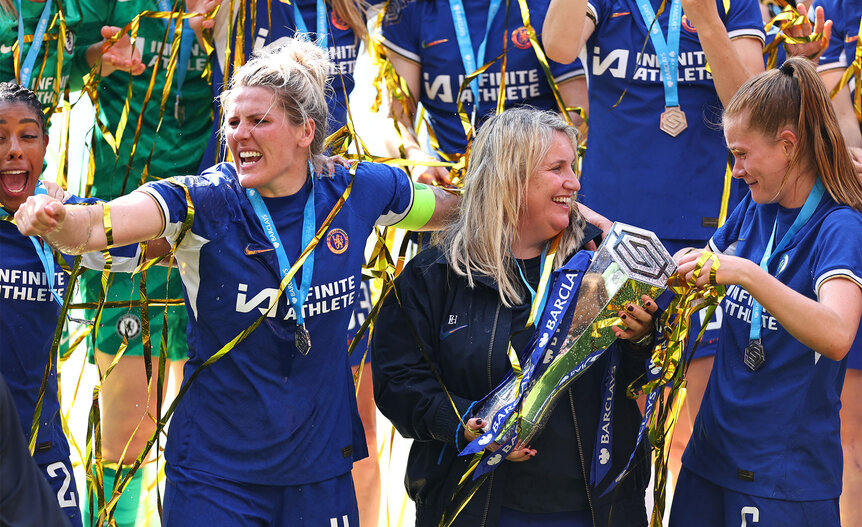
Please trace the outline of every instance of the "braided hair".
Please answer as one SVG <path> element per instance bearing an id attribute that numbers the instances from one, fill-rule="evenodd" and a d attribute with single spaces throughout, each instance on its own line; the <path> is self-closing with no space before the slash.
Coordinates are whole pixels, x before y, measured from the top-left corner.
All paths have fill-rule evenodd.
<path id="1" fill-rule="evenodd" d="M 47 126 L 45 120 L 45 116 L 44 109 L 36 94 L 32 91 L 24 87 L 12 82 L 0 82 L 0 103 L 21 103 L 31 108 L 35 114 L 39 116 L 39 120 L 43 133 L 47 133 Z"/>

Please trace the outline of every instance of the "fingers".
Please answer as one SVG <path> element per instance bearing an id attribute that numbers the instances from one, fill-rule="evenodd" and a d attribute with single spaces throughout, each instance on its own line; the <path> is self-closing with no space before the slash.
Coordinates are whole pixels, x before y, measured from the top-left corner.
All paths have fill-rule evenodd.
<path id="1" fill-rule="evenodd" d="M 38 195 L 29 197 L 19 208 L 15 215 L 16 224 L 21 233 L 28 236 L 42 236 L 57 228 L 65 218 L 65 208 L 60 201 L 47 195 Z"/>
<path id="2" fill-rule="evenodd" d="M 483 433 L 483 429 L 486 424 L 484 420 L 480 418 L 470 418 L 465 424 L 463 435 L 466 440 L 470 442 L 481 436 Z"/>
<path id="3" fill-rule="evenodd" d="M 432 185 L 446 186 L 451 184 L 451 179 L 448 171 L 442 167 L 423 167 L 417 166 L 414 170 L 415 178 L 417 182 Z"/>
<path id="4" fill-rule="evenodd" d="M 529 460 L 537 454 L 537 450 L 531 448 L 527 445 L 519 445 L 505 458 L 509 461 L 516 462 L 521 462 Z"/>
<path id="5" fill-rule="evenodd" d="M 103 38 L 107 39 L 111 38 L 119 32 L 122 28 L 115 26 L 106 26 L 101 27 L 100 33 Z"/>

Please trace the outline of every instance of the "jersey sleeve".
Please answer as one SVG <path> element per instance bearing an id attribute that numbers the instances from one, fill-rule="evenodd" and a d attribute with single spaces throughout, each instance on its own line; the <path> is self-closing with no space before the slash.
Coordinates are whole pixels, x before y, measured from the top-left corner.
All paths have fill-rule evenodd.
<path id="1" fill-rule="evenodd" d="M 574 78 L 583 77 L 586 75 L 586 71 L 580 59 L 580 57 L 570 64 L 562 64 L 549 60 L 548 62 L 554 81 L 558 84 Z"/>
<path id="2" fill-rule="evenodd" d="M 412 182 L 405 172 L 399 168 L 375 163 L 361 163 L 357 169 L 355 186 L 353 191 L 356 195 L 351 197 L 352 203 L 352 208 L 370 223 L 381 225 L 392 225 L 402 220 L 409 212 L 413 203 L 414 194 Z"/>
<path id="3" fill-rule="evenodd" d="M 223 163 L 199 176 L 189 176 L 175 177 L 146 184 L 136 190 L 149 194 L 156 202 L 164 220 L 164 229 L 161 235 L 174 244 L 192 204 L 194 208 L 194 222 L 192 231 L 209 239 L 214 239 L 227 230 L 226 224 L 237 219 L 231 211 L 237 210 L 236 203 L 229 203 L 229 197 L 234 194 L 223 187 L 229 185 L 227 178 L 219 169 L 229 165 Z"/>
<path id="4" fill-rule="evenodd" d="M 765 42 L 764 26 L 758 2 L 754 0 L 733 0 L 729 2 L 729 8 L 726 12 L 725 21 L 725 25 L 730 39 L 745 38 L 757 38 L 761 43 Z M 725 12 L 725 5 L 723 0 L 718 0 L 718 8 L 722 14 Z"/>
<path id="5" fill-rule="evenodd" d="M 818 243 L 813 262 L 812 275 L 814 279 L 814 292 L 819 296 L 819 291 L 822 284 L 831 279 L 840 278 L 848 279 L 862 287 L 862 214 L 847 208 L 840 208 L 827 216 L 824 220 L 818 238 Z"/>
<path id="6" fill-rule="evenodd" d="M 840 69 L 846 68 L 847 64 L 844 52 L 844 38 L 847 21 L 843 19 L 841 11 L 835 0 L 816 0 L 812 5 L 809 12 L 813 14 L 815 7 L 822 7 L 826 20 L 833 20 L 833 26 L 828 48 L 821 54 L 817 68 L 818 72 Z"/>
<path id="7" fill-rule="evenodd" d="M 587 5 L 587 11 L 586 15 L 591 18 L 597 27 L 601 25 L 606 20 L 610 6 L 606 0 L 588 0 Z"/>
<path id="8" fill-rule="evenodd" d="M 417 63 L 421 63 L 420 54 L 420 27 L 423 22 L 421 17 L 420 4 L 417 0 L 390 0 L 387 6 L 379 40 L 387 48 L 404 57 Z"/>

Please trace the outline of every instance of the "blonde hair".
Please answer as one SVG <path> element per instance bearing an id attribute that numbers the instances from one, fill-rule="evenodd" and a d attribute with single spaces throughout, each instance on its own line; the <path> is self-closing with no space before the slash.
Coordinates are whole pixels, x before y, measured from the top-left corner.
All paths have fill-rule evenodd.
<path id="1" fill-rule="evenodd" d="M 777 137 L 783 129 L 794 129 L 799 142 L 791 155 L 787 173 L 795 166 L 813 169 L 821 179 L 825 188 L 835 201 L 862 211 L 862 183 L 857 175 L 845 143 L 828 93 L 811 63 L 803 58 L 795 57 L 787 60 L 780 68 L 767 71 L 748 80 L 735 94 L 725 109 L 723 119 L 747 115 L 747 125 L 767 137 Z"/>
<path id="2" fill-rule="evenodd" d="M 327 53 L 316 45 L 304 39 L 293 38 L 280 45 L 269 45 L 255 52 L 252 59 L 235 71 L 230 81 L 229 87 L 220 96 L 220 101 L 227 110 L 241 87 L 264 87 L 272 90 L 278 102 L 292 124 L 302 127 L 310 118 L 315 124 L 314 138 L 309 148 L 311 158 L 319 156 L 324 152 L 327 124 L 329 114 L 326 96 L 328 85 L 328 74 L 330 63 Z"/>
<path id="3" fill-rule="evenodd" d="M 351 29 L 357 38 L 367 42 L 368 32 L 366 21 L 367 4 L 360 0 L 329 0 L 333 10 Z"/>
<path id="4" fill-rule="evenodd" d="M 573 152 L 577 152 L 577 131 L 554 112 L 525 108 L 514 108 L 489 118 L 481 127 L 472 145 L 470 163 L 465 176 L 464 192 L 456 220 L 445 230 L 435 235 L 434 243 L 440 246 L 450 265 L 457 274 L 467 277 L 470 288 L 474 285 L 473 273 L 485 274 L 497 283 L 501 301 L 508 307 L 522 303 L 525 291 L 515 270 L 516 263 L 511 248 L 516 237 L 519 218 L 525 206 L 529 181 L 551 148 L 555 134 L 562 131 L 572 143 Z M 572 207 L 569 228 L 564 230 L 554 263 L 554 269 L 558 268 L 581 244 L 585 222 L 576 207 Z"/>
<path id="5" fill-rule="evenodd" d="M 13 0 L 0 0 L 0 11 L 12 17 L 17 17 L 17 11 Z"/>

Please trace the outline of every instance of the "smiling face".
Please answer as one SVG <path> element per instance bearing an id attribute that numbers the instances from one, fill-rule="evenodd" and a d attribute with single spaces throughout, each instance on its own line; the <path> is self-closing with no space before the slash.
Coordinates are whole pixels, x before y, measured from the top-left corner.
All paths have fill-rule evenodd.
<path id="1" fill-rule="evenodd" d="M 727 145 L 734 157 L 733 177 L 743 180 L 748 186 L 754 201 L 761 204 L 778 203 L 785 207 L 798 207 L 802 205 L 814 181 L 814 174 L 805 174 L 798 169 L 790 170 L 790 157 L 797 142 L 795 133 L 789 129 L 783 129 L 774 139 L 750 128 L 747 115 L 738 115 L 724 119 L 724 132 Z"/>
<path id="2" fill-rule="evenodd" d="M 0 201 L 7 210 L 15 211 L 34 191 L 40 176 L 48 142 L 48 137 L 42 129 L 42 119 L 34 109 L 23 103 L 17 102 L 2 102 L 0 106 Z"/>
<path id="3" fill-rule="evenodd" d="M 558 131 L 554 133 L 549 151 L 540 162 L 535 173 L 531 176 L 527 190 L 525 206 L 519 218 L 517 245 L 512 248 L 518 258 L 527 258 L 540 254 L 544 244 L 569 226 L 571 210 L 574 204 L 574 193 L 581 188 L 573 169 L 576 156 L 570 140 L 565 133 Z"/>
<path id="4" fill-rule="evenodd" d="M 290 195 L 298 191 L 306 181 L 309 147 L 314 135 L 314 122 L 310 119 L 303 125 L 294 125 L 280 105 L 271 89 L 256 86 L 239 88 L 236 94 L 226 106 L 226 116 L 224 130 L 228 146 L 235 162 L 241 185 L 246 188 L 256 188 L 264 197 L 274 197 Z"/>

